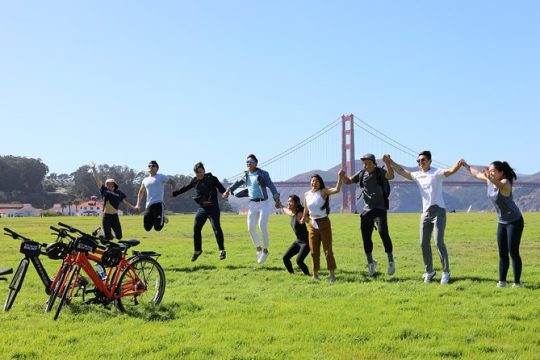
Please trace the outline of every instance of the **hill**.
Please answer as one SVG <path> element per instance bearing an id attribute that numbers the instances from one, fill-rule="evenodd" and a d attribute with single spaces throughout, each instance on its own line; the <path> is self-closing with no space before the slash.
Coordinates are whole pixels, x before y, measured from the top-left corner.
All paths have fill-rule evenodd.
<path id="1" fill-rule="evenodd" d="M 485 185 L 471 177 L 469 173 L 464 170 L 460 170 L 449 178 L 448 181 L 463 182 L 470 182 L 477 185 L 473 186 L 456 186 L 444 185 L 444 197 L 448 211 L 454 210 L 460 212 L 469 211 L 493 211 L 493 206 L 487 198 Z M 396 173 L 395 179 L 390 182 L 392 189 L 390 197 L 390 212 L 421 212 L 421 199 L 416 184 L 408 181 Z M 514 186 L 514 199 L 522 211 L 540 211 L 540 187 L 524 187 Z M 334 186 L 337 180 L 337 174 L 342 165 L 337 165 L 327 170 L 315 170 L 298 174 L 286 180 L 288 182 L 308 182 L 312 174 L 317 173 L 325 180 L 327 186 Z M 301 195 L 308 189 L 304 187 L 281 187 L 280 190 L 282 202 L 291 194 Z M 528 183 L 540 183 L 540 172 L 532 175 L 517 174 L 519 182 Z M 247 200 L 243 199 L 231 198 L 230 203 L 235 211 L 247 206 Z M 332 212 L 340 212 L 341 206 L 341 196 L 332 196 L 331 201 Z M 361 160 L 356 160 L 355 167 L 357 171 L 363 169 Z M 360 198 L 357 202 L 357 209 L 361 210 L 365 204 Z M 410 171 L 415 171 L 417 167 L 404 167 Z M 487 165 L 472 165 L 480 169 Z M 397 184 L 402 181 L 407 181 L 407 184 Z M 378 165 L 382 164 L 382 160 L 377 160 Z"/>

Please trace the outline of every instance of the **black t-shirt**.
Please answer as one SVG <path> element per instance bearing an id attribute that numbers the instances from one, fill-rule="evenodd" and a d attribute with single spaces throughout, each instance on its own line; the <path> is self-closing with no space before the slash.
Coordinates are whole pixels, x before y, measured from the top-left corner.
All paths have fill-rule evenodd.
<path id="1" fill-rule="evenodd" d="M 386 175 L 386 170 L 376 168 L 371 174 L 367 171 L 362 170 L 355 174 L 351 179 L 352 182 L 357 183 L 362 183 L 363 187 L 361 187 L 362 195 L 365 203 L 364 210 L 367 211 L 374 209 L 386 209 L 383 191 L 377 180 L 377 171 L 381 172 L 380 176 L 385 177 Z M 363 172 L 363 179 L 359 179 L 362 174 Z"/>
<path id="2" fill-rule="evenodd" d="M 119 190 L 111 191 L 106 188 L 106 186 L 102 185 L 100 192 L 104 201 L 104 208 L 108 201 L 116 210 L 118 210 L 120 203 L 127 197 L 124 193 Z"/>

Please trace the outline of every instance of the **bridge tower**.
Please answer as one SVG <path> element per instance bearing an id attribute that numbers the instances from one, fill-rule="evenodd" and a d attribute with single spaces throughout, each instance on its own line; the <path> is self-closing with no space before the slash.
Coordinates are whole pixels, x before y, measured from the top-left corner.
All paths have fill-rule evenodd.
<path id="1" fill-rule="evenodd" d="M 355 154 L 354 131 L 354 118 L 353 114 L 342 116 L 342 168 L 346 173 L 347 176 L 352 177 L 355 173 Z M 356 188 L 354 183 L 350 185 L 343 185 L 342 190 L 341 212 L 356 212 Z"/>

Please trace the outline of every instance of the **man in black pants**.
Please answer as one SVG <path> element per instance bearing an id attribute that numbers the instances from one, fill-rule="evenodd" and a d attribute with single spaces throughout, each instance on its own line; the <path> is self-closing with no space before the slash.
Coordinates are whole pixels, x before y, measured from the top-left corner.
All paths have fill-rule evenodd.
<path id="1" fill-rule="evenodd" d="M 377 167 L 374 154 L 366 154 L 361 158 L 364 169 L 360 171 L 351 178 L 345 176 L 343 180 L 345 184 L 359 183 L 360 184 L 365 204 L 361 217 L 361 230 L 364 248 L 368 263 L 369 276 L 374 276 L 376 269 L 376 263 L 372 255 L 373 246 L 372 235 L 375 225 L 376 224 L 386 252 L 388 257 L 388 266 L 387 275 L 393 275 L 395 271 L 395 265 L 392 250 L 393 252 L 392 242 L 388 232 L 387 213 L 387 198 L 388 194 L 385 194 L 384 181 L 394 179 L 394 173 L 387 157 L 383 157 L 383 160 L 387 166 L 388 171 L 384 169 Z"/>
<path id="2" fill-rule="evenodd" d="M 173 196 L 175 197 L 195 187 L 196 193 L 194 199 L 200 206 L 195 216 L 194 227 L 194 252 L 191 261 L 196 261 L 198 257 L 202 254 L 202 228 L 209 218 L 215 235 L 219 250 L 219 259 L 223 261 L 226 257 L 226 252 L 224 246 L 224 238 L 220 223 L 220 210 L 217 197 L 217 190 L 222 194 L 226 192 L 226 190 L 216 177 L 209 173 L 205 173 L 205 169 L 202 162 L 198 162 L 194 167 L 194 171 L 196 175 L 187 185 L 177 190 L 173 191 Z"/>
<path id="3" fill-rule="evenodd" d="M 160 231 L 163 227 L 167 220 L 165 216 L 164 197 L 164 188 L 166 184 L 170 184 L 174 188 L 175 184 L 173 180 L 167 176 L 162 174 L 158 174 L 159 166 L 155 160 L 151 160 L 148 165 L 148 176 L 144 178 L 138 193 L 136 208 L 139 210 L 141 209 L 141 202 L 146 189 L 146 208 L 143 221 L 145 230 L 150 231 L 153 227 L 156 231 Z"/>

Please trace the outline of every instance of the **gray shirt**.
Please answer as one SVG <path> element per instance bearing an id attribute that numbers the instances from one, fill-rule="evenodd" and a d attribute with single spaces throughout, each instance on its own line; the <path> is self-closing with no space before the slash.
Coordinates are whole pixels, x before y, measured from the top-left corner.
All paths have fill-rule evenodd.
<path id="1" fill-rule="evenodd" d="M 381 209 L 386 211 L 386 209 L 383 192 L 382 188 L 377 181 L 377 170 L 374 170 L 371 174 L 367 171 L 361 170 L 354 175 L 351 179 L 353 183 L 360 183 L 360 175 L 364 172 L 362 183 L 363 187 L 361 187 L 362 194 L 365 203 L 364 208 L 365 212 L 375 209 Z M 382 178 L 386 176 L 386 170 L 378 168 L 380 169 Z"/>

